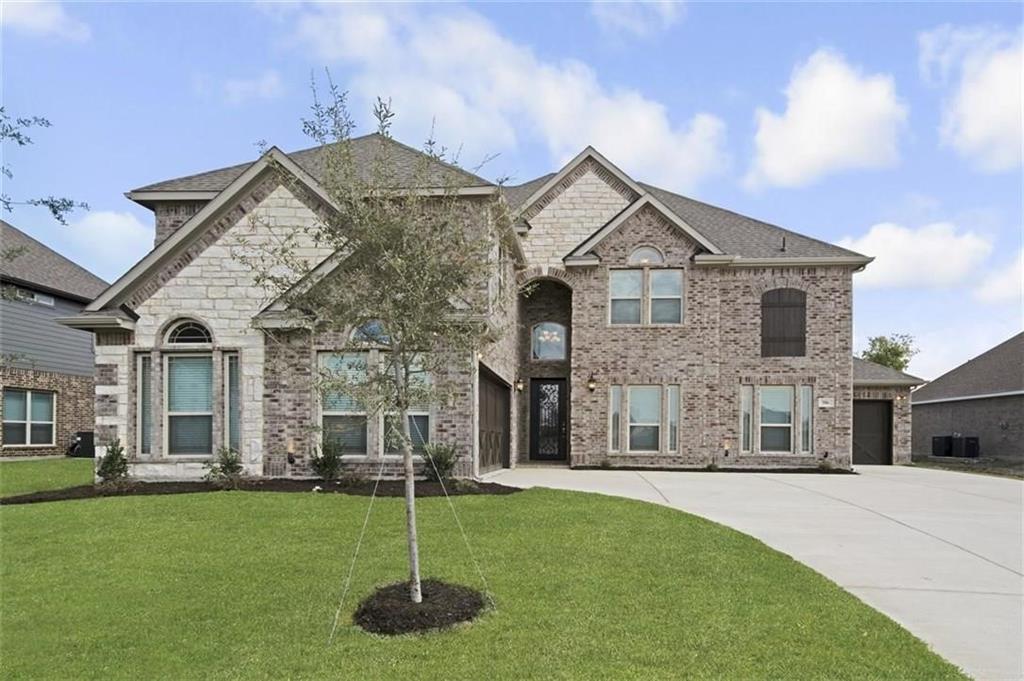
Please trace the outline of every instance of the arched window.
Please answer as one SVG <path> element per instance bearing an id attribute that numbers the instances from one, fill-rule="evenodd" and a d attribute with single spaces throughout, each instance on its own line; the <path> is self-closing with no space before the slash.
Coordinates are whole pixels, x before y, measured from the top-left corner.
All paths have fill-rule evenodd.
<path id="1" fill-rule="evenodd" d="M 362 343 L 373 344 L 386 345 L 390 344 L 390 338 L 385 331 L 382 323 L 378 320 L 371 320 L 358 327 L 352 332 L 351 339 L 356 342 Z"/>
<path id="2" fill-rule="evenodd" d="M 199 322 L 192 320 L 182 320 L 171 327 L 167 333 L 166 338 L 167 343 L 172 344 L 208 344 L 212 343 L 212 336 L 208 328 Z"/>
<path id="3" fill-rule="evenodd" d="M 797 289 L 781 288 L 767 291 L 761 297 L 761 344 L 763 357 L 785 357 L 806 356 L 806 292 Z"/>
<path id="4" fill-rule="evenodd" d="M 664 264 L 664 258 L 661 252 L 656 248 L 649 246 L 642 246 L 633 251 L 628 260 L 628 265 L 659 265 Z"/>
<path id="5" fill-rule="evenodd" d="M 532 332 L 532 359 L 537 360 L 565 360 L 567 343 L 565 326 L 552 322 L 544 322 L 534 325 Z"/>

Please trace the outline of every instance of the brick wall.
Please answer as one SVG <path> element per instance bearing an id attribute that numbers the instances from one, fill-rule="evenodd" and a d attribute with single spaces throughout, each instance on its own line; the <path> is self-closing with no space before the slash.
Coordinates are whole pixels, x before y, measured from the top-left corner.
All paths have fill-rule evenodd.
<path id="1" fill-rule="evenodd" d="M 94 431 L 93 378 L 89 376 L 81 376 L 0 366 L 0 414 L 3 406 L 2 388 L 18 388 L 53 392 L 56 396 L 56 419 L 54 427 L 54 447 L 8 446 L 3 443 L 3 435 L 0 429 L 0 456 L 37 456 L 65 454 L 72 437 L 79 431 Z"/>
<path id="2" fill-rule="evenodd" d="M 980 438 L 980 456 L 1020 461 L 1024 454 L 1024 395 L 971 400 L 913 405 L 912 447 L 914 458 L 931 456 L 932 436 L 951 435 L 957 431 L 966 436 L 976 436 Z"/>
<path id="3" fill-rule="evenodd" d="M 154 204 L 153 208 L 155 219 L 155 238 L 154 247 L 159 245 L 204 206 L 207 202 L 181 201 L 167 201 Z"/>

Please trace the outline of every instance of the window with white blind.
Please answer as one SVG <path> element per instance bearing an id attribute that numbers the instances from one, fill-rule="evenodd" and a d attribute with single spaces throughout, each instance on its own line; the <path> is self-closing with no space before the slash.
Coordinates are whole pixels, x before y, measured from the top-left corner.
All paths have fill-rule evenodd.
<path id="1" fill-rule="evenodd" d="M 165 355 L 165 427 L 168 455 L 212 455 L 213 449 L 213 360 L 211 355 L 174 355 Z"/>
<path id="2" fill-rule="evenodd" d="M 628 437 L 628 449 L 632 452 L 655 452 L 660 451 L 662 414 L 662 386 L 629 386 L 628 393 L 629 430 Z"/>
<path id="3" fill-rule="evenodd" d="M 152 454 L 152 357 L 147 354 L 141 354 L 137 356 L 136 410 L 137 432 L 137 451 L 143 454 Z"/>
<path id="4" fill-rule="evenodd" d="M 5 446 L 53 446 L 55 442 L 54 424 L 55 420 L 55 393 L 51 392 L 8 388 L 3 390 L 3 437 Z"/>
<path id="5" fill-rule="evenodd" d="M 240 360 L 238 352 L 224 353 L 224 369 L 223 373 L 225 385 L 224 389 L 225 427 L 225 445 L 230 449 L 236 452 L 240 452 L 241 442 L 241 391 Z"/>
<path id="6" fill-rule="evenodd" d="M 760 413 L 760 450 L 767 453 L 778 452 L 791 452 L 793 448 L 793 414 L 794 388 L 790 386 L 760 386 L 759 391 Z"/>
<path id="7" fill-rule="evenodd" d="M 344 382 L 358 383 L 366 379 L 368 353 L 320 353 L 320 369 L 327 380 L 336 379 L 343 385 L 331 387 L 322 396 L 321 404 L 322 420 L 322 436 L 325 444 L 339 447 L 341 454 L 353 454 L 364 455 L 368 453 L 368 424 L 366 410 L 343 387 Z"/>
<path id="8" fill-rule="evenodd" d="M 430 409 L 428 403 L 416 399 L 407 407 L 412 448 L 415 454 L 422 454 L 424 450 L 424 445 L 430 441 Z M 389 414 L 383 419 L 384 438 L 384 454 L 400 454 L 401 435 L 397 415 Z M 429 376 L 417 361 L 410 369 L 410 382 L 412 388 L 421 390 L 430 384 Z"/>

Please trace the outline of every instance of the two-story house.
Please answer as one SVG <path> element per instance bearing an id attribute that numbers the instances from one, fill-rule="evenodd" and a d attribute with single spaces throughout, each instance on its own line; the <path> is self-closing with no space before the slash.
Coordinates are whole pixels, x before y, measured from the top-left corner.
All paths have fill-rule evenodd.
<path id="1" fill-rule="evenodd" d="M 91 437 L 94 423 L 93 338 L 89 333 L 59 325 L 57 319 L 78 313 L 108 286 L 106 282 L 6 222 L 0 220 L 0 402 L 3 419 L 0 453 L 4 457 L 58 455 L 66 453 L 73 440 L 83 433 L 83 439 Z"/>
<path id="2" fill-rule="evenodd" d="M 504 202 L 515 218 L 515 269 L 506 273 L 510 333 L 474 353 L 471 370 L 445 377 L 458 387 L 449 404 L 425 406 L 413 416 L 421 440 L 453 441 L 463 453 L 462 475 L 533 462 L 552 462 L 575 467 L 752 468 L 849 468 L 856 462 L 854 431 L 859 427 L 863 462 L 909 461 L 909 376 L 852 359 L 852 277 L 872 258 L 637 181 L 589 147 L 559 171 L 517 186 L 499 187 L 476 175 L 439 163 L 434 168 L 440 183 L 457 182 L 461 199 L 481 209 L 466 212 L 484 221 L 488 206 Z M 388 457 L 381 416 L 363 413 L 350 399 L 319 399 L 309 377 L 338 355 L 329 338 L 297 338 L 231 251 L 258 224 L 270 229 L 311 223 L 326 204 L 317 180 L 323 162 L 318 148 L 286 154 L 274 148 L 254 162 L 153 184 L 129 192 L 129 198 L 154 210 L 156 248 L 67 325 L 96 333 L 97 401 L 116 406 L 96 417 L 100 442 L 116 437 L 127 443 L 136 476 L 193 477 L 218 446 L 237 448 L 249 472 L 259 475 L 304 475 L 319 438 L 344 423 L 346 462 L 371 470 Z M 377 135 L 352 139 L 356 158 L 370 159 L 382 145 L 412 168 L 419 152 Z M 855 424 L 855 399 L 881 406 L 870 419 Z M 333 255 L 310 251 L 313 262 Z"/>

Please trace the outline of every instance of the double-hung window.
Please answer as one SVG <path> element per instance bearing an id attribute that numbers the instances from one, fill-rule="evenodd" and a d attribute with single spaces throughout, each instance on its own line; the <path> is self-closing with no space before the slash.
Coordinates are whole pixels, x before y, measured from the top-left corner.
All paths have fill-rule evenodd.
<path id="1" fill-rule="evenodd" d="M 649 316 L 651 324 L 678 324 L 682 322 L 682 305 L 683 291 L 682 270 L 649 270 L 649 287 L 650 309 Z"/>
<path id="2" fill-rule="evenodd" d="M 660 266 L 664 261 L 659 252 L 650 247 L 640 247 L 629 260 L 629 265 L 642 265 L 640 269 L 614 269 L 609 271 L 609 323 L 613 325 L 665 324 L 674 325 L 681 324 L 683 320 L 683 294 L 684 290 L 683 269 L 667 269 Z M 642 257 L 636 255 L 643 252 Z"/>
<path id="3" fill-rule="evenodd" d="M 641 324 L 643 277 L 643 270 L 611 270 L 610 275 L 610 323 L 615 324 Z"/>
<path id="4" fill-rule="evenodd" d="M 414 454 L 422 454 L 425 446 L 430 440 L 430 412 L 429 403 L 414 399 L 407 409 L 411 444 Z M 399 422 L 396 414 L 388 414 L 384 419 L 384 448 L 385 454 L 401 454 L 401 434 Z M 413 389 L 428 387 L 430 381 L 429 376 L 419 365 L 411 367 L 410 376 L 410 382 Z"/>
<path id="5" fill-rule="evenodd" d="M 322 396 L 322 432 L 324 443 L 339 447 L 341 454 L 364 455 L 368 453 L 367 415 L 365 410 L 349 391 L 344 388 L 345 384 L 355 385 L 365 382 L 367 367 L 367 353 L 320 353 L 321 369 L 328 381 L 335 379 L 340 384 L 336 387 L 331 386 Z"/>
<path id="6" fill-rule="evenodd" d="M 630 386 L 628 396 L 629 423 L 628 446 L 630 452 L 656 452 L 660 450 L 661 434 L 662 398 L 662 386 Z"/>
<path id="7" fill-rule="evenodd" d="M 760 412 L 760 450 L 767 453 L 776 452 L 791 452 L 793 448 L 793 418 L 794 388 L 790 386 L 762 386 L 759 390 Z"/>
<path id="8" fill-rule="evenodd" d="M 51 446 L 55 444 L 54 435 L 55 394 L 51 392 L 15 389 L 8 388 L 3 390 L 3 437 L 5 446 Z"/>
<path id="9" fill-rule="evenodd" d="M 165 373 L 165 386 L 167 443 L 169 455 L 209 455 L 213 453 L 213 359 L 211 355 L 190 355 L 173 354 L 166 356 Z"/>

